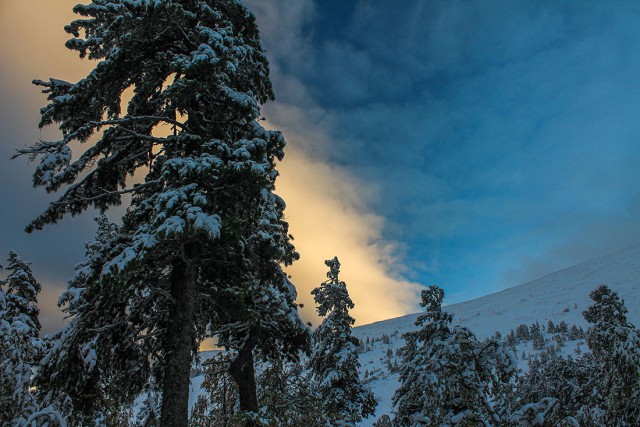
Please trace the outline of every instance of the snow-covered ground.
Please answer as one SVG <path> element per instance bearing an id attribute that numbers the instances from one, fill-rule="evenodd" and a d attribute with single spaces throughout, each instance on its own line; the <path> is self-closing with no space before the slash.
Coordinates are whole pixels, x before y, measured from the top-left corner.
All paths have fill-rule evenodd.
<path id="1" fill-rule="evenodd" d="M 629 311 L 628 318 L 637 327 L 640 323 L 640 244 L 603 257 L 550 274 L 536 280 L 476 299 L 444 307 L 447 312 L 454 314 L 454 321 L 468 327 L 480 338 L 491 336 L 498 330 L 503 336 L 520 324 L 539 323 L 544 326 L 550 320 L 557 325 L 562 321 L 586 328 L 587 324 L 582 317 L 582 313 L 591 303 L 589 294 L 597 285 L 606 284 L 623 298 Z M 414 324 L 417 313 L 355 328 L 353 334 L 365 342 L 370 341 L 369 349 L 360 354 L 361 375 L 370 378 L 369 384 L 380 401 L 375 416 L 362 422 L 362 426 L 372 426 L 376 419 L 383 414 L 392 414 L 391 398 L 398 385 L 398 373 L 389 373 L 388 364 L 395 359 L 396 350 L 404 344 L 402 334 L 415 328 Z M 516 354 L 519 358 L 523 352 L 527 354 L 534 352 L 530 342 L 521 344 L 517 348 Z M 563 354 L 571 354 L 575 349 L 577 342 L 568 342 L 562 349 Z M 526 366 L 527 361 L 519 360 L 519 366 Z M 583 351 L 587 345 L 581 345 Z"/>

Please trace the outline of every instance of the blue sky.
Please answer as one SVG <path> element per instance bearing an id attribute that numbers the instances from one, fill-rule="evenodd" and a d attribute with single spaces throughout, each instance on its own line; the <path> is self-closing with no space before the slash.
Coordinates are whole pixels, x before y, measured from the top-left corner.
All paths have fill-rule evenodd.
<path id="1" fill-rule="evenodd" d="M 253 0 L 246 2 L 255 13 L 270 60 L 277 99 L 262 111 L 269 125 L 284 131 L 289 144 L 279 189 L 289 206 L 288 216 L 303 260 L 291 271 L 303 300 L 323 278 L 323 260 L 339 255 L 364 322 L 415 311 L 418 285 L 438 284 L 446 290 L 449 302 L 471 299 L 640 242 L 640 79 L 640 4 L 636 2 L 474 1 L 423 1 Z M 30 236 L 21 232 L 23 226 L 45 208 L 50 197 L 30 188 L 30 167 L 24 160 L 8 161 L 13 150 L 44 135 L 35 128 L 44 98 L 29 82 L 34 78 L 77 79 L 92 66 L 64 53 L 64 31 L 74 1 L 60 1 L 54 17 L 46 0 L 0 3 L 0 75 L 0 254 L 14 248 L 32 262 L 42 281 L 48 283 L 44 313 L 54 321 L 52 302 L 82 257 L 83 243 L 93 233 L 92 212 Z M 18 38 L 20 14 L 28 14 L 36 31 Z M 62 50 L 54 55 L 52 42 Z M 379 306 L 394 305 L 388 313 Z"/>
<path id="2" fill-rule="evenodd" d="M 265 32 L 265 42 L 277 69 L 276 88 L 280 102 L 297 103 L 295 91 L 290 99 L 283 80 L 295 79 L 304 87 L 314 106 L 323 110 L 330 147 L 323 150 L 327 158 L 376 190 L 370 208 L 385 219 L 384 238 L 398 243 L 406 277 L 421 283 L 439 283 L 455 301 L 493 291 L 638 242 L 638 161 L 640 157 L 640 83 L 640 4 L 632 2 L 366 1 L 307 2 L 309 8 L 295 16 L 283 6 L 256 6 L 259 20 L 270 13 L 287 20 L 286 31 Z M 296 52 L 280 47 L 283 36 L 295 39 Z"/>

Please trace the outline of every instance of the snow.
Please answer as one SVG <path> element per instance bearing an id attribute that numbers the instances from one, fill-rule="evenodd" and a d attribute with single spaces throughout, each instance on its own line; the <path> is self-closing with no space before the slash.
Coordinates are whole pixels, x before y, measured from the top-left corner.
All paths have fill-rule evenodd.
<path id="1" fill-rule="evenodd" d="M 582 317 L 582 312 L 592 303 L 588 295 L 597 285 L 605 284 L 622 296 L 629 311 L 628 318 L 637 327 L 640 323 L 640 244 L 598 259 L 559 271 L 522 285 L 506 289 L 500 292 L 457 304 L 446 306 L 444 310 L 454 315 L 454 321 L 471 329 L 479 338 L 492 336 L 495 331 L 505 334 L 519 324 L 528 324 L 538 322 L 542 325 L 551 319 L 556 325 L 563 320 L 569 325 L 574 324 L 586 328 L 587 324 Z M 413 325 L 418 313 L 362 326 L 354 329 L 354 334 L 360 338 L 389 335 L 396 331 L 400 334 L 415 329 Z"/>

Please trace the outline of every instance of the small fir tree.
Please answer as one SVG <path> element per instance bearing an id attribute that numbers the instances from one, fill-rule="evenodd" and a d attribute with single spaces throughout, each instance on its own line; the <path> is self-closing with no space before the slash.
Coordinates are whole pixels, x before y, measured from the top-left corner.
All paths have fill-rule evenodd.
<path id="1" fill-rule="evenodd" d="M 0 282 L 0 355 L 0 421 L 1 425 L 24 425 L 31 416 L 38 413 L 38 405 L 31 390 L 33 369 L 38 363 L 45 349 L 44 342 L 38 337 L 41 328 L 38 318 L 37 296 L 42 287 L 33 276 L 29 263 L 21 259 L 15 252 L 10 251 L 6 270 L 8 274 L 5 280 Z"/>
<path id="2" fill-rule="evenodd" d="M 392 424 L 391 419 L 388 414 L 384 414 L 374 423 L 373 427 L 392 427 Z"/>
<path id="3" fill-rule="evenodd" d="M 538 322 L 534 323 L 536 324 L 531 324 L 529 329 L 531 330 L 529 335 L 532 342 L 532 346 L 534 350 L 543 350 L 545 347 L 545 339 L 540 326 Z"/>
<path id="4" fill-rule="evenodd" d="M 524 324 L 521 324 L 517 326 L 515 333 L 518 342 L 527 342 L 531 339 L 528 326 Z"/>
<path id="5" fill-rule="evenodd" d="M 640 425 L 640 407 L 638 403 L 640 399 L 640 335 L 634 325 L 627 320 L 627 310 L 624 303 L 614 291 L 610 290 L 607 286 L 601 285 L 590 293 L 590 297 L 594 302 L 583 314 L 584 318 L 592 325 L 587 332 L 587 343 L 590 350 L 598 364 L 598 369 L 594 370 L 594 376 L 597 382 L 597 388 L 600 392 L 602 397 L 602 405 L 606 411 L 605 422 L 610 425 L 627 426 L 635 426 Z"/>
<path id="6" fill-rule="evenodd" d="M 547 327 L 547 333 L 554 333 L 556 332 L 556 328 L 552 320 L 548 320 Z"/>
<path id="7" fill-rule="evenodd" d="M 354 320 L 348 312 L 355 306 L 349 296 L 345 282 L 339 280 L 340 265 L 338 257 L 324 262 L 329 267 L 328 280 L 312 291 L 317 307 L 318 314 L 325 318 L 313 335 L 313 350 L 309 365 L 323 403 L 327 424 L 333 426 L 356 426 L 363 418 L 373 414 L 377 403 L 370 389 L 363 385 L 358 372 L 360 366 L 357 353 L 358 339 L 351 335 L 351 330 Z"/>
<path id="8" fill-rule="evenodd" d="M 580 329 L 575 325 L 571 325 L 571 326 L 568 333 L 568 340 L 570 341 L 574 341 L 585 338 L 585 334 L 581 327 Z"/>
<path id="9" fill-rule="evenodd" d="M 557 330 L 556 332 L 567 335 L 569 328 L 566 322 L 564 320 L 562 321 L 561 321 L 557 328 Z"/>

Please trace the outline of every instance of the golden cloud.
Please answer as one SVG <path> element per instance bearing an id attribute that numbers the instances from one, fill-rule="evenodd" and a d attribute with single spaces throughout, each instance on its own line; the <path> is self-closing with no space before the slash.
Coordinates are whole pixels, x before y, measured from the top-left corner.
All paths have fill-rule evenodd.
<path id="1" fill-rule="evenodd" d="M 394 245 L 384 242 L 382 234 L 383 218 L 366 211 L 362 186 L 352 177 L 343 170 L 324 162 L 312 159 L 290 144 L 284 161 L 280 168 L 277 191 L 287 202 L 286 214 L 295 245 L 302 258 L 287 270 L 298 290 L 298 300 L 306 305 L 302 312 L 305 319 L 314 319 L 313 324 L 318 324 L 310 291 L 326 279 L 327 268 L 323 261 L 338 256 L 341 263 L 341 280 L 345 281 L 355 307 L 352 314 L 356 319 L 357 324 L 364 324 L 399 316 L 414 311 L 419 285 L 394 277 L 390 267 L 395 260 L 393 254 Z"/>

